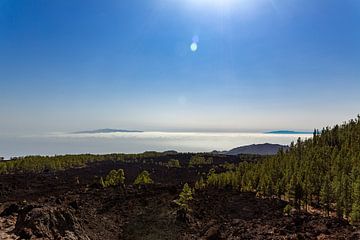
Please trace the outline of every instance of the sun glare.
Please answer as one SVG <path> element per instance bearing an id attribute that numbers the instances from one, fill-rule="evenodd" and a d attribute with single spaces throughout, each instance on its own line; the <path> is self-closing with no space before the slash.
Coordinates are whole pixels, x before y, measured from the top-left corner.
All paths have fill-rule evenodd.
<path id="1" fill-rule="evenodd" d="M 274 0 L 157 0 L 158 4 L 163 8 L 167 8 L 168 7 L 172 8 L 176 5 L 176 9 L 183 8 L 185 12 L 190 14 L 194 16 L 208 17 L 214 14 L 224 16 L 230 16 L 235 13 L 237 14 L 241 13 L 242 16 L 247 15 L 255 9 L 258 4 L 262 2 L 272 1 Z"/>
<path id="2" fill-rule="evenodd" d="M 187 0 L 189 4 L 190 4 L 194 7 L 209 8 L 217 9 L 219 10 L 224 9 L 228 9 L 232 7 L 240 1 L 241 0 L 235 1 L 237 0 Z"/>

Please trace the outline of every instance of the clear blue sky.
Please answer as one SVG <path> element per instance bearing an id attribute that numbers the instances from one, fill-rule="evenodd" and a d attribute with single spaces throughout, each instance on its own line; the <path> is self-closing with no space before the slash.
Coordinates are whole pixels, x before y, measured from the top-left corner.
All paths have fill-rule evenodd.
<path id="1" fill-rule="evenodd" d="M 78 0 L 0 0 L 0 133 L 7 134 L 21 132 L 68 131 L 109 127 L 148 130 L 245 130 L 278 129 L 310 129 L 340 122 L 356 116 L 360 111 L 360 1 L 356 0 L 281 0 L 110 0 L 106 1 Z M 192 53 L 190 46 L 194 38 L 198 38 L 198 50 Z"/>

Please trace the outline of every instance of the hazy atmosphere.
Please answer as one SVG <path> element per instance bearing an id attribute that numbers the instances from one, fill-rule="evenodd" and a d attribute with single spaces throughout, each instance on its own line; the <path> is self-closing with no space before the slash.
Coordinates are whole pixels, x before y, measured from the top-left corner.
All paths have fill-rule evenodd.
<path id="1" fill-rule="evenodd" d="M 296 141 L 298 137 L 309 138 L 312 134 L 273 134 L 251 133 L 210 133 L 188 132 L 146 132 L 142 133 L 127 133 L 79 134 L 53 134 L 38 136 L 0 137 L 1 152 L 2 156 L 8 158 L 16 156 L 35 155 L 39 154 L 43 155 L 90 153 L 114 153 L 118 152 L 129 153 L 135 153 L 149 151 L 159 151 L 174 150 L 184 152 L 210 152 L 214 150 L 229 150 L 239 146 L 252 144 L 273 143 L 287 145 L 292 141 Z"/>

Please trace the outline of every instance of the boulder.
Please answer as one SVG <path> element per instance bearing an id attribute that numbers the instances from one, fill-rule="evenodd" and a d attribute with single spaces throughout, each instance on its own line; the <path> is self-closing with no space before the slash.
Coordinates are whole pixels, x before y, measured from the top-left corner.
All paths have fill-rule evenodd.
<path id="1" fill-rule="evenodd" d="M 53 239 L 62 239 L 64 238 L 70 240 L 87 240 L 89 239 L 81 225 L 77 219 L 72 212 L 67 209 L 62 208 L 58 207 L 47 207 L 31 206 L 27 206 L 20 210 L 19 210 L 17 222 L 16 223 L 14 232 L 20 237 L 25 239 L 29 239 L 34 237 L 38 238 Z"/>
<path id="2" fill-rule="evenodd" d="M 214 225 L 208 229 L 204 235 L 204 239 L 209 240 L 216 240 L 220 238 L 220 226 L 218 225 Z"/>

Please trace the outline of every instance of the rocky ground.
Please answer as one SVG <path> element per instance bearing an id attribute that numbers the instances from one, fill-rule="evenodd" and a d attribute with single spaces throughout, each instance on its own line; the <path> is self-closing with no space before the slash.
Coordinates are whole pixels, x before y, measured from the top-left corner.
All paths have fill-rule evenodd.
<path id="1" fill-rule="evenodd" d="M 304 213 L 295 214 L 288 216 L 283 214 L 283 209 L 286 203 L 276 199 L 266 199 L 256 198 L 255 193 L 241 193 L 230 189 L 224 190 L 209 189 L 196 191 L 194 199 L 190 204 L 191 211 L 187 213 L 181 211 L 173 201 L 177 198 L 185 182 L 194 183 L 200 173 L 208 169 L 168 168 L 155 165 L 133 164 L 124 164 L 109 162 L 94 164 L 81 169 L 74 169 L 53 173 L 0 175 L 0 239 L 138 239 L 323 239 L 360 239 L 360 231 L 342 220 Z M 125 190 L 120 188 L 111 188 L 103 189 L 98 183 L 98 179 L 114 168 L 124 168 L 127 179 L 127 186 Z M 142 189 L 134 188 L 131 184 L 138 173 L 144 169 L 148 170 L 156 184 Z"/>

